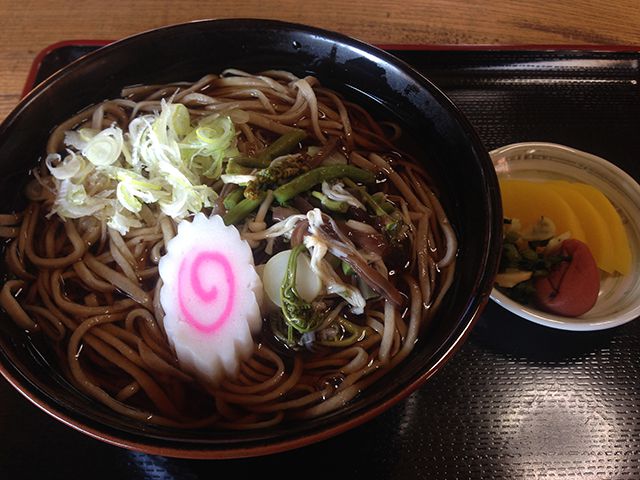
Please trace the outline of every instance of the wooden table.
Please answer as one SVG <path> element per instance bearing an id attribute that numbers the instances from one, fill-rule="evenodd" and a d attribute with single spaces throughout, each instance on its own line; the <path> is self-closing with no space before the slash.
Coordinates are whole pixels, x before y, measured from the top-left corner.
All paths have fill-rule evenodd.
<path id="1" fill-rule="evenodd" d="M 245 17 L 272 18 L 308 24 L 341 32 L 372 43 L 385 44 L 549 44 L 640 45 L 640 2 L 636 0 L 620 0 L 605 2 L 596 0 L 546 1 L 533 2 L 529 0 L 497 1 L 472 0 L 466 1 L 436 0 L 325 0 L 318 2 L 287 0 L 219 0 L 212 2 L 197 0 L 167 0 L 105 1 L 85 0 L 76 3 L 60 0 L 0 0 L 0 120 L 17 104 L 30 65 L 37 53 L 52 43 L 69 39 L 116 39 L 159 26 L 202 18 Z"/>

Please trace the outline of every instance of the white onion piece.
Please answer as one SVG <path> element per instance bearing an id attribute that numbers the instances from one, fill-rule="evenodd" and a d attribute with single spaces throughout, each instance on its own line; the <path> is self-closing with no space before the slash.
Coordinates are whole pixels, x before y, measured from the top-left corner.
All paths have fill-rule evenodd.
<path id="1" fill-rule="evenodd" d="M 282 305 L 280 293 L 280 289 L 286 272 L 291 250 L 285 250 L 277 254 L 269 259 L 264 268 L 262 276 L 264 289 L 269 300 L 278 307 Z M 296 288 L 302 299 L 308 302 L 313 301 L 322 291 L 323 286 L 321 280 L 311 269 L 309 257 L 304 252 L 299 254 L 297 259 L 296 280 Z"/>

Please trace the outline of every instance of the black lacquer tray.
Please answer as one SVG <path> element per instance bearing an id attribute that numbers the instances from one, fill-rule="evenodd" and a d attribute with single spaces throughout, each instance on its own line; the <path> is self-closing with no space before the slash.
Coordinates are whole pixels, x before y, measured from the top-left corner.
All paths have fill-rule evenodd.
<path id="1" fill-rule="evenodd" d="M 512 479 L 523 478 L 640 479 L 640 321 L 636 321 L 608 331 L 575 333 L 549 329 L 525 321 L 490 303 L 464 346 L 437 376 L 400 404 L 365 425 L 324 442 L 290 452 L 254 459 L 223 461 L 178 460 L 132 452 L 98 442 L 57 422 L 26 401 L 6 382 L 0 381 L 0 478 L 185 479 L 260 476 L 264 478 L 445 478 Z M 386 48 L 420 70 L 451 97 L 475 126 L 488 150 L 519 141 L 541 141 L 561 143 L 604 157 L 640 181 L 640 48 L 552 48 L 449 49 L 441 47 L 393 46 Z M 57 43 L 38 56 L 26 87 L 97 47 L 100 42 Z"/>

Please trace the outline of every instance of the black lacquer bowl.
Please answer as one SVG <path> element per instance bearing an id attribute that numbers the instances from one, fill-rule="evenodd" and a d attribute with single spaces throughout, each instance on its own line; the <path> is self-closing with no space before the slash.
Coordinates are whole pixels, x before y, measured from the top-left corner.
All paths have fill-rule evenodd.
<path id="1" fill-rule="evenodd" d="M 171 429 L 141 424 L 117 414 L 82 394 L 64 379 L 38 338 L 28 337 L 0 311 L 0 369 L 5 378 L 36 405 L 59 420 L 83 432 L 110 443 L 155 454 L 195 458 L 225 458 L 261 455 L 295 448 L 333 436 L 373 418 L 414 391 L 439 370 L 461 344 L 489 298 L 501 248 L 502 211 L 494 168 L 481 142 L 465 118 L 440 90 L 403 62 L 378 49 L 342 35 L 305 26 L 262 20 L 237 19 L 200 21 L 157 29 L 113 43 L 71 64 L 36 87 L 0 125 L 0 205 L 6 210 L 16 207 L 22 182 L 43 151 L 49 132 L 57 124 L 92 103 L 117 96 L 124 85 L 190 80 L 231 67 L 256 72 L 265 69 L 286 69 L 300 76 L 311 74 L 318 77 L 323 84 L 366 106 L 375 114 L 398 122 L 415 145 L 419 160 L 425 162 L 460 240 L 455 282 L 439 312 L 409 358 L 395 370 L 334 413 L 316 419 L 258 431 L 240 432 Z"/>

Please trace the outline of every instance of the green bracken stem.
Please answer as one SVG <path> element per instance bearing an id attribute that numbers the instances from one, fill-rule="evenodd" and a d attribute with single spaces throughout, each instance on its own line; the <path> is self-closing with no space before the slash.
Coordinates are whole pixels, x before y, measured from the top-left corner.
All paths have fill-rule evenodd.
<path id="1" fill-rule="evenodd" d="M 337 201 L 329 199 L 326 195 L 316 191 L 312 191 L 311 195 L 319 200 L 323 206 L 332 211 L 342 213 L 346 213 L 348 209 L 349 204 L 343 201 Z"/>
<path id="2" fill-rule="evenodd" d="M 227 174 L 251 174 L 254 168 L 245 167 L 239 163 L 240 158 L 236 157 L 229 160 L 226 167 L 225 172 Z"/>
<path id="3" fill-rule="evenodd" d="M 236 163 L 244 167 L 259 168 L 267 168 L 273 159 L 287 154 L 293 151 L 296 147 L 306 136 L 306 131 L 295 129 L 284 134 L 268 146 L 255 157 L 239 157 L 234 159 Z"/>
<path id="4" fill-rule="evenodd" d="M 256 199 L 243 199 L 234 206 L 225 214 L 223 218 L 225 225 L 234 225 L 241 221 L 259 207 L 264 198 L 264 194 Z"/>
<path id="5" fill-rule="evenodd" d="M 343 318 L 339 318 L 335 321 L 342 326 L 345 332 L 349 334 L 349 335 L 339 340 L 321 340 L 316 343 L 324 346 L 335 347 L 345 347 L 350 346 L 364 339 L 371 328 L 357 325 Z"/>
<path id="6" fill-rule="evenodd" d="M 233 191 L 226 196 L 223 201 L 224 206 L 228 212 L 230 210 L 234 207 L 244 198 L 244 188 L 238 188 Z"/>
<path id="7" fill-rule="evenodd" d="M 307 191 L 319 183 L 337 178 L 345 177 L 357 182 L 368 183 L 373 183 L 375 180 L 375 174 L 351 165 L 330 165 L 316 168 L 299 176 L 293 180 L 281 186 L 274 191 L 274 197 L 281 205 L 297 195 Z"/>
<path id="8" fill-rule="evenodd" d="M 360 193 L 364 202 L 371 208 L 372 208 L 377 216 L 387 217 L 388 213 L 378 204 L 373 196 L 368 193 L 366 189 L 359 186 L 349 179 L 347 177 L 344 181 L 347 186 L 357 189 Z"/>
<path id="9" fill-rule="evenodd" d="M 281 310 L 286 323 L 290 328 L 294 328 L 301 333 L 305 333 L 314 330 L 322 320 L 314 310 L 313 306 L 307 302 L 301 297 L 296 288 L 297 260 L 299 255 L 305 248 L 302 243 L 292 250 L 290 254 L 286 272 L 280 290 L 280 296 L 282 304 Z M 291 337 L 291 329 L 288 336 Z"/>

